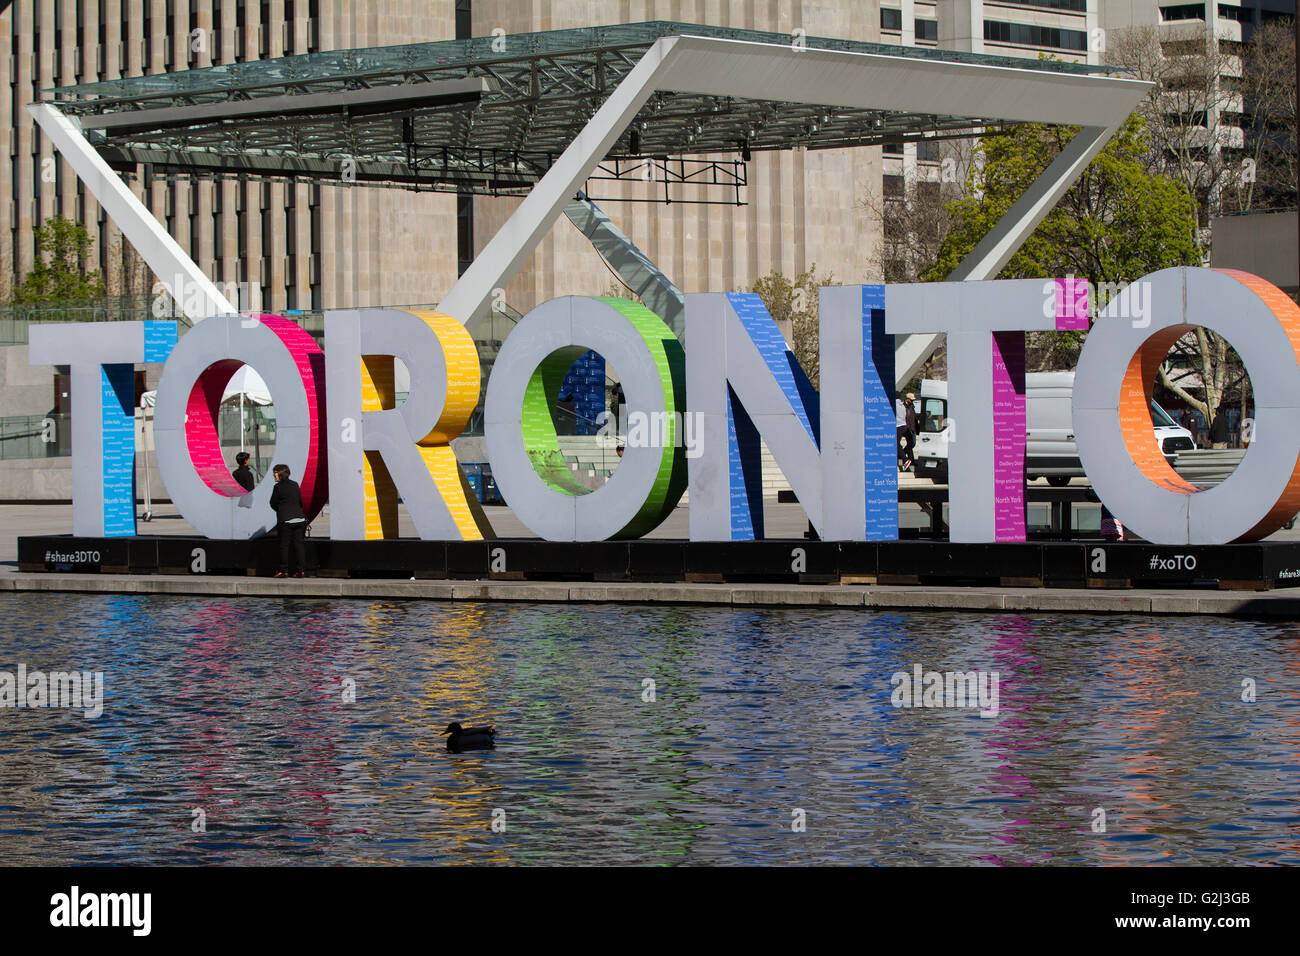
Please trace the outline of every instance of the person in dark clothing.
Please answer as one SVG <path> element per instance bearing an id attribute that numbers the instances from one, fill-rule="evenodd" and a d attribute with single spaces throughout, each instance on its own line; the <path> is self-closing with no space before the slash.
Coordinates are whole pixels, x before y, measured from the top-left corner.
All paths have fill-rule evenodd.
<path id="1" fill-rule="evenodd" d="M 914 461 L 914 453 L 917 437 L 919 433 L 919 427 L 914 403 L 915 399 L 914 393 L 908 393 L 904 401 L 906 433 L 904 437 L 906 442 L 905 456 L 906 462 L 904 470 L 910 469 Z"/>
<path id="2" fill-rule="evenodd" d="M 247 491 L 254 490 L 256 483 L 256 477 L 248 465 L 251 456 L 245 452 L 239 452 L 235 459 L 237 467 L 232 473 L 232 477 Z"/>
<path id="3" fill-rule="evenodd" d="M 561 434 L 571 435 L 577 433 L 577 426 L 576 401 L 574 396 L 570 391 L 559 395 L 557 406 L 560 413 L 556 420 L 557 430 Z"/>
<path id="4" fill-rule="evenodd" d="M 620 416 L 620 411 L 625 402 L 625 397 L 621 383 L 616 383 L 613 388 L 611 397 L 610 408 L 610 416 L 613 420 L 615 434 L 624 434 L 622 423 Z"/>
<path id="5" fill-rule="evenodd" d="M 1228 414 L 1221 403 L 1216 411 L 1211 425 L 1210 436 L 1213 448 L 1218 449 L 1223 449 L 1227 447 L 1229 432 Z"/>
<path id="6" fill-rule="evenodd" d="M 275 484 L 270 497 L 270 505 L 277 515 L 277 531 L 280 547 L 280 568 L 275 577 L 289 577 L 289 553 L 292 545 L 294 556 L 293 577 L 303 577 L 305 566 L 305 539 L 306 521 L 299 484 L 291 479 L 289 466 L 278 464 L 273 467 Z"/>

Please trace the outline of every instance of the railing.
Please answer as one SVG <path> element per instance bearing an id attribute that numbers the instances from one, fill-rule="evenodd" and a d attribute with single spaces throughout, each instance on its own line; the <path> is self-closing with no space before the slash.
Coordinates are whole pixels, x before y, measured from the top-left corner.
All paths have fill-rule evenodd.
<path id="1" fill-rule="evenodd" d="M 48 415 L 6 416 L 0 419 L 0 460 L 33 459 L 67 456 L 71 454 L 70 416 L 66 414 Z"/>
<path id="2" fill-rule="evenodd" d="M 188 317 L 176 309 L 170 298 L 143 294 L 135 294 L 64 302 L 0 305 L 0 344 L 26 344 L 29 323 L 75 321 L 87 322 L 161 320 L 175 320 L 181 324 L 180 333 L 184 333 L 192 324 Z M 281 310 L 274 314 L 281 314 L 298 324 L 319 341 L 324 335 L 323 311 Z M 489 314 L 487 327 L 500 331 L 501 339 L 521 316 L 507 306 L 503 311 Z M 382 306 L 400 310 L 434 310 L 437 306 L 428 304 Z"/>
<path id="3" fill-rule="evenodd" d="M 0 344 L 25 344 L 27 340 L 27 328 L 30 323 L 130 321 L 158 319 L 174 319 L 188 327 L 188 318 L 176 311 L 155 313 L 156 298 L 149 294 L 133 294 L 62 302 L 18 303 L 0 307 Z"/>

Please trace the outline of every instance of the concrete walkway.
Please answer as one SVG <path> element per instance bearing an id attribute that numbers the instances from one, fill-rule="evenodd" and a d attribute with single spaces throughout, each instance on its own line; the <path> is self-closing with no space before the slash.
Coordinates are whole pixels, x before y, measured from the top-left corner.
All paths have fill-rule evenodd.
<path id="1" fill-rule="evenodd" d="M 570 603 L 635 603 L 797 607 L 844 607 L 1011 612 L 1043 612 L 1239 616 L 1300 619 L 1300 589 L 1265 592 L 1220 592 L 1200 590 L 1123 590 L 910 586 L 653 583 L 599 583 L 332 579 L 322 578 L 284 579 L 244 577 L 33 573 L 0 575 L 0 592 L 70 592 L 74 593 L 384 600 L 516 601 Z"/>

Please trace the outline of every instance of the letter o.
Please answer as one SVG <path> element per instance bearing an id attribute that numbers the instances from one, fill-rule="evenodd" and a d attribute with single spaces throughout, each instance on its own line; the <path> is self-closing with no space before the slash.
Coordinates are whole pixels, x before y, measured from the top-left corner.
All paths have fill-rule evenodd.
<path id="1" fill-rule="evenodd" d="M 1145 277 L 1151 324 L 1139 329 L 1121 317 L 1129 315 L 1128 298 L 1135 286 L 1126 287 L 1100 315 L 1082 350 L 1073 393 L 1073 420 L 1080 459 L 1100 499 L 1128 528 L 1155 544 L 1211 544 L 1257 540 L 1273 533 L 1300 510 L 1300 431 L 1295 424 L 1300 413 L 1300 307 L 1272 284 L 1242 271 L 1173 267 Z M 1219 486 L 1201 491 L 1177 474 L 1165 459 L 1153 435 L 1149 406 L 1156 370 L 1170 347 L 1197 325 L 1227 337 L 1251 374 L 1259 440 L 1252 442 L 1234 473 Z"/>
<path id="2" fill-rule="evenodd" d="M 507 337 L 495 361 L 485 398 L 485 436 L 496 484 L 515 515 L 539 536 L 548 540 L 597 540 L 645 535 L 671 513 L 686 486 L 686 460 L 676 431 L 684 392 L 684 351 L 668 326 L 649 309 L 628 300 L 613 298 L 562 297 L 545 302 L 525 315 Z M 549 416 L 559 382 L 572 361 L 589 349 L 598 352 L 619 371 L 629 413 L 667 412 L 668 440 L 660 447 L 629 445 L 615 472 L 603 486 L 585 495 L 561 491 L 563 474 L 547 482 L 534 467 L 568 470 L 560 458 Z"/>
<path id="3" fill-rule="evenodd" d="M 307 332 L 287 319 L 263 313 L 256 324 L 245 327 L 239 314 L 205 318 L 181 338 L 166 362 L 158 387 L 154 432 L 159 469 L 168 492 L 184 518 L 208 538 L 251 539 L 266 533 L 275 523 L 275 515 L 269 506 L 268 475 L 249 493 L 235 482 L 221 451 L 216 422 L 222 395 L 231 376 L 243 364 L 254 366 L 276 399 L 276 458 L 290 467 L 292 476 L 300 485 L 308 521 L 318 514 L 326 499 L 325 459 L 319 426 L 324 405 L 323 352 Z"/>

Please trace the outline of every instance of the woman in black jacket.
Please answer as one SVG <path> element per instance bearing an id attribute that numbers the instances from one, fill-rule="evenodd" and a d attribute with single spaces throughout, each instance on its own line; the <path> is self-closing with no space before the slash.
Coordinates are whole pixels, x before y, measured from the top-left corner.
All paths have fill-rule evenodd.
<path id="1" fill-rule="evenodd" d="M 269 502 L 277 517 L 277 531 L 280 547 L 280 567 L 275 577 L 279 578 L 289 576 L 289 551 L 292 543 L 294 551 L 293 577 L 303 577 L 305 568 L 305 537 L 306 521 L 299 484 L 291 479 L 289 466 L 277 464 L 273 469 L 275 483 Z"/>

